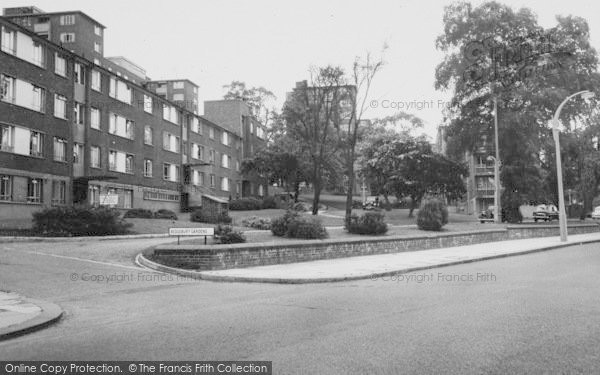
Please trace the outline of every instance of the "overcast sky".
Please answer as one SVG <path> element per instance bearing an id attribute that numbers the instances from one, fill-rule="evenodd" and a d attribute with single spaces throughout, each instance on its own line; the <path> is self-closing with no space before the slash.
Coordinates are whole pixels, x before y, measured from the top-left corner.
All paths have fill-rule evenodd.
<path id="1" fill-rule="evenodd" d="M 442 31 L 443 7 L 451 1 L 438 0 L 341 1 L 307 0 L 289 2 L 278 0 L 227 1 L 85 0 L 54 0 L 48 1 L 2 0 L 2 7 L 34 5 L 47 12 L 81 10 L 105 25 L 105 56 L 124 56 L 146 69 L 152 79 L 188 78 L 200 86 L 199 101 L 220 99 L 224 92 L 222 86 L 234 80 L 244 81 L 251 86 L 263 86 L 276 94 L 281 105 L 287 92 L 300 80 L 307 79 L 309 66 L 341 65 L 348 69 L 355 57 L 370 51 L 377 56 L 385 42 L 389 47 L 385 54 L 386 66 L 376 78 L 371 97 L 379 100 L 379 108 L 369 110 L 366 117 L 375 118 L 393 114 L 397 109 L 383 108 L 383 101 L 413 103 L 407 111 L 421 117 L 426 123 L 425 132 L 434 138 L 436 126 L 442 121 L 442 110 L 449 94 L 434 90 L 434 69 L 443 57 L 435 48 L 434 40 Z M 555 16 L 571 14 L 586 18 L 590 24 L 593 47 L 600 50 L 600 7 L 591 0 L 533 0 L 527 1 L 507 0 L 502 2 L 515 8 L 528 7 L 538 14 L 540 25 L 549 27 L 555 24 Z"/>

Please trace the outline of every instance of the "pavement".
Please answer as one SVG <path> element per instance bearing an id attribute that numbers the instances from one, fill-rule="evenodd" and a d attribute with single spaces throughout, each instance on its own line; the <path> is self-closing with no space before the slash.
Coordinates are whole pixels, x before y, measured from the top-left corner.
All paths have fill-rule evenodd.
<path id="1" fill-rule="evenodd" d="M 15 293 L 5 292 L 0 291 L 0 340 L 7 339 L 39 329 L 59 320 L 63 312 L 57 305 L 43 301 L 29 299 Z"/>
<path id="2" fill-rule="evenodd" d="M 164 266 L 148 260 L 140 254 L 136 259 L 137 264 L 151 269 L 183 276 L 215 281 L 278 283 L 291 284 L 316 283 L 366 279 L 376 280 L 386 276 L 440 267 L 517 255 L 588 243 L 600 242 L 600 232 L 568 236 L 568 242 L 561 242 L 559 237 L 547 237 L 484 243 L 481 244 L 388 254 L 342 258 L 266 266 L 208 271 L 193 271 Z"/>

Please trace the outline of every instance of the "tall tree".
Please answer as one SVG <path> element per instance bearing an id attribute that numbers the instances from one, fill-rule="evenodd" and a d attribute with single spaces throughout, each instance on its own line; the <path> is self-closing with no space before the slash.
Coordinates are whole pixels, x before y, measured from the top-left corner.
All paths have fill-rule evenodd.
<path id="1" fill-rule="evenodd" d="M 247 87 L 245 82 L 239 81 L 233 81 L 229 84 L 222 87 L 227 91 L 224 95 L 224 99 L 231 100 L 242 100 L 248 104 L 252 113 L 262 124 L 268 128 L 270 128 L 274 119 L 278 114 L 274 106 L 274 101 L 277 99 L 273 92 L 263 87 Z"/>

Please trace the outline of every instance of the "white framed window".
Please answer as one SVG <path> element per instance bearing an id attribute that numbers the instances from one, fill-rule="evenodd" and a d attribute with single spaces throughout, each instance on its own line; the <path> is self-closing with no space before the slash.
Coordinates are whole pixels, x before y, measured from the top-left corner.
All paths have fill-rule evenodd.
<path id="1" fill-rule="evenodd" d="M 16 40 L 17 32 L 9 29 L 3 26 L 2 26 L 1 30 L 2 34 L 1 39 L 1 50 L 12 55 L 16 55 Z"/>
<path id="2" fill-rule="evenodd" d="M 173 82 L 173 89 L 183 89 L 184 87 L 184 82 L 182 81 L 175 81 L 177 82 Z"/>
<path id="3" fill-rule="evenodd" d="M 210 126 L 208 127 L 209 131 L 209 137 L 210 139 L 214 139 L 215 137 L 215 132 L 214 127 Z"/>
<path id="4" fill-rule="evenodd" d="M 0 100 L 34 110 L 40 112 L 44 112 L 45 102 L 45 90 L 28 82 L 24 81 L 2 74 L 0 76 Z"/>
<path id="5" fill-rule="evenodd" d="M 66 107 L 67 101 L 66 97 L 63 96 L 58 94 L 55 94 L 54 103 L 54 116 L 59 118 L 66 119 Z"/>
<path id="6" fill-rule="evenodd" d="M 114 98 L 120 101 L 128 104 L 132 104 L 132 91 L 130 87 L 126 83 L 121 81 L 114 77 L 110 77 L 110 84 L 109 95 Z"/>
<path id="7" fill-rule="evenodd" d="M 32 93 L 32 98 L 31 109 L 41 112 L 44 112 L 45 96 L 45 90 L 39 87 L 33 86 Z"/>
<path id="8" fill-rule="evenodd" d="M 13 181 L 13 176 L 5 175 L 0 175 L 0 201 L 12 201 Z"/>
<path id="9" fill-rule="evenodd" d="M 240 163 L 237 159 L 236 161 L 236 171 L 239 172 L 240 170 Z"/>
<path id="10" fill-rule="evenodd" d="M 222 154 L 221 157 L 221 166 L 224 168 L 229 168 L 230 166 L 230 162 L 231 158 L 227 155 L 226 154 Z"/>
<path id="11" fill-rule="evenodd" d="M 21 32 L 15 31 L 3 26 L 1 29 L 2 36 L 1 47 L 2 51 L 15 56 L 43 68 L 45 67 L 45 47 L 28 35 Z"/>
<path id="12" fill-rule="evenodd" d="M 75 23 L 75 15 L 71 15 L 61 15 L 60 18 L 60 25 L 64 26 L 65 25 L 74 25 Z"/>
<path id="13" fill-rule="evenodd" d="M 227 131 L 223 131 L 221 134 L 221 143 L 225 145 L 229 146 L 230 139 L 229 134 Z"/>
<path id="14" fill-rule="evenodd" d="M 85 85 L 85 70 L 82 64 L 78 63 L 74 63 L 74 69 L 75 81 L 76 83 L 81 85 Z"/>
<path id="15" fill-rule="evenodd" d="M 152 114 L 153 112 L 153 101 L 151 96 L 144 94 L 144 112 Z"/>
<path id="16" fill-rule="evenodd" d="M 55 53 L 55 60 L 54 58 L 55 66 L 55 73 L 63 77 L 66 77 L 66 59 L 58 54 L 59 53 Z"/>
<path id="17" fill-rule="evenodd" d="M 125 117 L 112 113 L 110 113 L 109 120 L 109 133 L 126 138 L 130 139 L 134 139 L 134 122 L 125 118 Z"/>
<path id="18" fill-rule="evenodd" d="M 35 178 L 29 178 L 27 186 L 27 196 L 26 200 L 30 203 L 43 203 L 43 180 Z"/>
<path id="19" fill-rule="evenodd" d="M 166 104 L 163 104 L 163 119 L 175 124 L 179 124 L 179 114 L 177 108 L 170 106 Z"/>
<path id="20" fill-rule="evenodd" d="M 204 158 L 204 147 L 198 144 L 194 143 L 192 143 L 191 148 L 191 157 L 199 160 L 203 160 Z"/>
<path id="21" fill-rule="evenodd" d="M 123 208 L 128 209 L 132 208 L 133 206 L 133 190 L 125 189 L 123 191 Z"/>
<path id="22" fill-rule="evenodd" d="M 174 182 L 178 182 L 180 178 L 179 179 L 180 170 L 178 165 L 168 163 L 164 163 L 163 166 L 163 178 L 164 180 L 168 180 Z"/>
<path id="23" fill-rule="evenodd" d="M 43 139 L 44 137 L 42 133 L 34 131 L 29 132 L 30 138 L 30 146 L 29 155 L 37 157 L 43 157 Z"/>
<path id="24" fill-rule="evenodd" d="M 97 108 L 91 107 L 90 126 L 94 129 L 100 130 L 100 118 L 101 120 L 100 110 Z"/>
<path id="25" fill-rule="evenodd" d="M 144 144 L 149 145 L 153 145 L 153 128 L 147 125 L 144 128 Z"/>
<path id="26" fill-rule="evenodd" d="M 12 77 L 2 74 L 0 77 L 0 100 L 11 103 L 15 103 L 15 95 L 16 79 Z"/>
<path id="27" fill-rule="evenodd" d="M 109 170 L 124 173 L 132 174 L 134 170 L 134 155 L 125 153 L 125 152 L 113 150 L 109 150 Z"/>
<path id="28" fill-rule="evenodd" d="M 102 36 L 102 28 L 100 26 L 96 25 L 94 27 L 94 33 L 98 36 Z"/>
<path id="29" fill-rule="evenodd" d="M 51 203 L 54 204 L 65 204 L 66 202 L 66 183 L 65 181 L 61 181 L 53 180 L 52 183 L 52 199 Z"/>
<path id="30" fill-rule="evenodd" d="M 94 42 L 94 48 L 95 52 L 100 53 L 101 53 L 101 47 L 100 43 L 96 42 Z"/>
<path id="31" fill-rule="evenodd" d="M 73 146 L 73 163 L 78 164 L 82 164 L 83 162 L 83 145 L 79 143 L 74 143 Z"/>
<path id="32" fill-rule="evenodd" d="M 76 102 L 73 107 L 74 109 L 74 116 L 73 121 L 75 124 L 82 125 L 84 124 L 85 113 L 85 109 L 83 104 L 79 103 Z"/>
<path id="33" fill-rule="evenodd" d="M 163 149 L 173 152 L 179 153 L 180 151 L 180 138 L 170 133 L 164 132 L 163 135 Z"/>
<path id="34" fill-rule="evenodd" d="M 14 152 L 14 138 L 15 130 L 14 126 L 11 126 L 0 124 L 0 151 L 10 152 Z"/>
<path id="35" fill-rule="evenodd" d="M 67 140 L 56 137 L 53 138 L 54 161 L 59 161 L 63 162 L 67 161 Z"/>
<path id="36" fill-rule="evenodd" d="M 134 155 L 130 154 L 127 154 L 125 158 L 125 173 L 133 174 L 134 172 Z"/>
<path id="37" fill-rule="evenodd" d="M 45 67 L 45 50 L 43 46 L 39 43 L 35 42 L 33 44 L 33 55 L 32 62 L 36 65 L 40 67 Z"/>
<path id="38" fill-rule="evenodd" d="M 214 164 L 215 160 L 215 151 L 214 149 L 210 149 L 209 152 L 209 163 Z"/>
<path id="39" fill-rule="evenodd" d="M 178 93 L 173 95 L 173 101 L 184 101 L 184 94 L 180 93 Z"/>
<path id="40" fill-rule="evenodd" d="M 96 91 L 101 91 L 101 74 L 100 72 L 96 70 L 92 70 L 91 74 L 92 78 L 91 83 L 91 88 Z"/>
<path id="41" fill-rule="evenodd" d="M 145 159 L 144 162 L 144 176 L 147 177 L 152 177 L 153 175 L 153 164 L 152 160 L 148 159 Z"/>
<path id="42" fill-rule="evenodd" d="M 60 41 L 63 43 L 74 43 L 76 38 L 75 37 L 75 33 L 61 33 L 60 36 Z"/>
<path id="43" fill-rule="evenodd" d="M 224 191 L 229 191 L 229 179 L 226 177 L 221 177 L 221 190 Z"/>
<path id="44" fill-rule="evenodd" d="M 213 188 L 215 187 L 215 180 L 216 178 L 214 174 L 210 174 L 210 187 Z"/>
<path id="45" fill-rule="evenodd" d="M 197 133 L 199 133 L 199 120 L 197 117 L 193 117 L 192 120 L 191 127 L 191 131 Z"/>
<path id="46" fill-rule="evenodd" d="M 100 148 L 97 146 L 91 146 L 90 149 L 90 166 L 94 168 L 100 168 L 101 166 L 101 162 L 100 164 L 101 159 L 101 155 Z"/>

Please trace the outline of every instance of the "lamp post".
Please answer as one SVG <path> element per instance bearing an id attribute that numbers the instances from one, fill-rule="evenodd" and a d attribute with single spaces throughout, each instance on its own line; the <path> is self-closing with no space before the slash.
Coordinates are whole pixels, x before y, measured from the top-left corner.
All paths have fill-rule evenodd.
<path id="1" fill-rule="evenodd" d="M 551 122 L 556 152 L 556 160 L 557 176 L 558 188 L 559 210 L 559 216 L 560 236 L 561 242 L 567 242 L 567 236 L 566 213 L 564 198 L 564 194 L 562 172 L 560 147 L 559 138 L 559 131 L 558 127 L 560 123 L 559 117 L 562 109 L 569 100 L 574 97 L 580 95 L 585 99 L 591 98 L 596 95 L 588 90 L 584 90 L 575 93 L 567 97 L 563 101 L 558 107 Z"/>
<path id="2" fill-rule="evenodd" d="M 495 142 L 495 157 L 490 157 L 494 159 L 494 175 L 495 183 L 494 204 L 495 206 L 494 221 L 497 225 L 502 223 L 501 211 L 500 192 L 500 180 L 499 169 L 500 157 L 499 153 L 498 120 L 498 116 L 497 99 L 494 95 L 493 101 L 494 107 L 494 120 Z"/>

